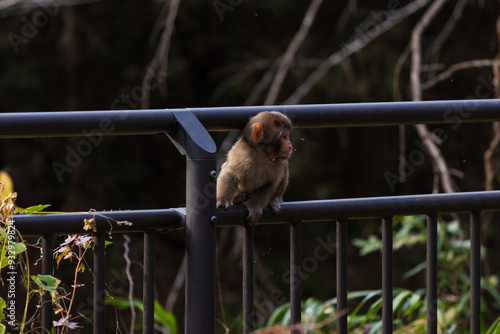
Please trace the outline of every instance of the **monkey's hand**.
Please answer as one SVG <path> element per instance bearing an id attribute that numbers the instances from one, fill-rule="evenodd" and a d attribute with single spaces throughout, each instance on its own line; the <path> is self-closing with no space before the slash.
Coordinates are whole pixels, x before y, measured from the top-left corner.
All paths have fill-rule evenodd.
<path id="1" fill-rule="evenodd" d="M 216 206 L 216 210 L 222 207 L 227 211 L 231 203 L 229 202 L 231 201 L 227 201 L 219 200 L 221 201 L 217 201 Z"/>
<path id="2" fill-rule="evenodd" d="M 271 210 L 272 213 L 276 215 L 277 214 L 279 213 L 281 207 L 282 199 L 279 197 L 273 197 L 268 204 L 268 206 Z"/>

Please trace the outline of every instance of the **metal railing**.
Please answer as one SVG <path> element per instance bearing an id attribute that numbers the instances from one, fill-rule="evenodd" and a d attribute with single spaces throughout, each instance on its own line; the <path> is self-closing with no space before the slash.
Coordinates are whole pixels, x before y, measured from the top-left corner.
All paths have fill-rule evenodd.
<path id="1" fill-rule="evenodd" d="M 243 224 L 247 211 L 242 207 L 232 207 L 227 211 L 215 211 L 216 147 L 208 131 L 241 130 L 250 116 L 264 110 L 277 110 L 287 114 L 298 128 L 368 126 L 411 124 L 455 124 L 500 121 L 500 101 L 494 100 L 452 101 L 277 106 L 200 108 L 165 110 L 5 113 L 0 114 L 0 138 L 58 137 L 63 136 L 85 136 L 90 129 L 97 129 L 101 135 L 137 135 L 167 133 L 182 154 L 186 155 L 186 208 L 172 209 L 14 216 L 16 227 L 22 235 L 42 235 L 43 245 L 42 274 L 52 274 L 53 235 L 68 233 L 83 233 L 81 228 L 83 219 L 95 218 L 97 229 L 94 252 L 93 333 L 104 333 L 105 318 L 104 305 L 104 242 L 105 235 L 111 228 L 114 233 L 144 232 L 144 302 L 143 333 L 154 333 L 154 256 L 156 231 L 183 228 L 186 232 L 187 273 L 186 280 L 185 330 L 187 334 L 215 333 L 215 296 L 216 228 Z M 396 215 L 411 215 L 424 214 L 428 216 L 427 265 L 427 333 L 437 333 L 437 215 L 443 213 L 470 212 L 471 246 L 471 333 L 480 333 L 480 212 L 500 210 L 500 191 L 480 192 L 294 202 L 283 203 L 281 212 L 274 217 L 267 208 L 257 226 L 244 229 L 243 260 L 243 333 L 253 331 L 253 258 L 254 230 L 261 224 L 290 223 L 290 277 L 291 323 L 301 322 L 300 304 L 301 298 L 301 223 L 336 220 L 336 232 L 338 333 L 347 333 L 347 223 L 354 218 L 380 218 L 382 223 L 382 259 L 383 333 L 392 333 L 392 218 Z M 52 304 L 42 303 L 42 328 L 52 328 Z M 132 226 L 119 225 L 115 222 L 125 220 L 133 222 Z"/>

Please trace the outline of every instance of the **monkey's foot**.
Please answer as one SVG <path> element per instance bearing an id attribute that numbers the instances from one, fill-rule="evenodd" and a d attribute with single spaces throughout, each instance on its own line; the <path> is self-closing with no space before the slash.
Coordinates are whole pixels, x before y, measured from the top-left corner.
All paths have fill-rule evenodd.
<path id="1" fill-rule="evenodd" d="M 273 214 L 275 215 L 279 213 L 281 206 L 281 202 L 282 202 L 280 198 L 274 197 L 276 198 L 271 199 L 271 200 L 268 204 L 268 206 Z"/>
<path id="2" fill-rule="evenodd" d="M 248 194 L 244 193 L 241 193 L 233 199 L 233 204 L 236 205 L 240 205 L 248 200 L 249 198 Z"/>

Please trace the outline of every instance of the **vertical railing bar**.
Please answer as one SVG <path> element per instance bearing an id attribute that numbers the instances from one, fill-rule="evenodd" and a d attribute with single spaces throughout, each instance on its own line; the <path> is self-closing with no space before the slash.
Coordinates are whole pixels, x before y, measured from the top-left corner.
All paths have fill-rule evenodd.
<path id="1" fill-rule="evenodd" d="M 53 259 L 54 239 L 54 235 L 42 235 L 42 275 L 53 275 Z M 50 292 L 47 291 L 42 294 L 42 332 L 46 331 L 46 330 L 50 332 L 53 325 L 53 315 L 52 298 Z"/>
<path id="2" fill-rule="evenodd" d="M 154 230 L 144 231 L 144 257 L 143 290 L 143 334 L 154 334 L 154 287 L 155 265 L 155 240 L 156 234 Z"/>
<path id="3" fill-rule="evenodd" d="M 254 330 L 253 318 L 254 312 L 254 226 L 247 226 L 243 228 L 243 333 L 248 334 Z"/>
<path id="4" fill-rule="evenodd" d="M 393 320 L 392 314 L 393 310 L 392 306 L 393 296 L 392 264 L 393 250 L 393 237 L 392 233 L 393 229 L 392 217 L 384 217 L 382 221 L 382 333 L 388 334 L 393 332 L 392 324 Z"/>
<path id="5" fill-rule="evenodd" d="M 427 266 L 426 284 L 427 294 L 427 334 L 437 334 L 438 323 L 437 310 L 438 305 L 437 286 L 437 266 L 438 256 L 437 219 L 437 215 L 433 214 L 434 215 L 428 215 L 427 220 L 427 260 L 426 258 Z"/>
<path id="6" fill-rule="evenodd" d="M 94 276 L 93 299 L 93 334 L 105 334 L 105 269 L 105 235 L 102 233 L 96 233 L 94 239 Z"/>
<path id="7" fill-rule="evenodd" d="M 301 222 L 290 224 L 290 314 L 290 324 L 293 325 L 301 322 Z M 291 334 L 297 334 L 302 331 L 298 330 L 292 330 Z"/>
<path id="8" fill-rule="evenodd" d="M 185 317 L 184 321 L 186 334 L 215 333 L 216 306 L 216 219 L 216 159 L 215 154 L 216 146 L 211 137 L 191 111 L 187 109 L 182 111 L 178 110 L 170 110 L 177 123 L 176 130 L 168 135 L 182 155 L 186 155 L 186 209 L 185 220 L 186 242 L 186 256 L 187 260 L 185 287 Z"/>
<path id="9" fill-rule="evenodd" d="M 346 334 L 348 329 L 347 322 L 348 317 L 347 306 L 347 253 L 347 224 L 348 220 L 338 220 L 336 223 L 336 252 L 337 256 L 336 267 L 336 283 L 337 305 L 337 333 Z"/>
<path id="10" fill-rule="evenodd" d="M 480 266 L 481 262 L 481 245 L 480 241 L 481 227 L 481 212 L 472 212 L 470 222 L 470 243 L 471 241 L 470 250 L 470 283 L 470 334 L 480 334 L 480 292 L 481 270 Z"/>

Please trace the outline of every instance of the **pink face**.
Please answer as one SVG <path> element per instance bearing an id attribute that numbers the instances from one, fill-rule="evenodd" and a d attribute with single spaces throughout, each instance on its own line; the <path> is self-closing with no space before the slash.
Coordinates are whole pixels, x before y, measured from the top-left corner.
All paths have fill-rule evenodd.
<path id="1" fill-rule="evenodd" d="M 291 155 L 293 150 L 293 146 L 290 140 L 290 132 L 286 130 L 282 132 L 280 139 L 280 149 L 279 158 L 286 159 L 288 159 Z"/>

